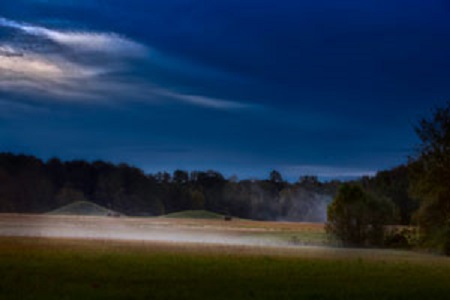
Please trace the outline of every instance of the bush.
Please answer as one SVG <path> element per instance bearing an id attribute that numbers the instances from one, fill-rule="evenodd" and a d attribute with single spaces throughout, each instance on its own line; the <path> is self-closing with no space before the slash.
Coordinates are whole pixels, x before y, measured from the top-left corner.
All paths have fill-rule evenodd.
<path id="1" fill-rule="evenodd" d="M 391 248 L 395 248 L 408 249 L 412 248 L 418 245 L 419 242 L 417 229 L 413 227 L 395 227 L 388 229 L 385 235 L 384 242 L 384 246 Z"/>
<path id="2" fill-rule="evenodd" d="M 339 190 L 337 195 L 328 208 L 328 221 L 326 225 L 326 230 L 329 235 L 338 239 L 346 246 L 363 246 L 382 245 L 384 237 L 384 226 L 392 219 L 393 213 L 393 206 L 391 202 L 384 198 L 378 198 L 366 193 L 359 185 L 344 184 Z"/>

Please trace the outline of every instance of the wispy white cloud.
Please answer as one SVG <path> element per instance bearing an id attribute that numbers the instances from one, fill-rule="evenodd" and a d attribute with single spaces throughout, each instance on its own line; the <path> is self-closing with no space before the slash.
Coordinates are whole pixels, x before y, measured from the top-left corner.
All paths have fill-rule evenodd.
<path id="1" fill-rule="evenodd" d="M 149 66 L 151 48 L 115 33 L 71 31 L 57 30 L 18 22 L 0 17 L 0 27 L 8 28 L 15 31 L 20 38 L 5 40 L 0 40 L 0 90 L 17 94 L 23 93 L 31 96 L 35 95 L 41 98 L 63 101 L 118 101 L 125 100 L 148 101 L 154 103 L 162 103 L 161 99 L 168 101 L 215 109 L 240 109 L 253 107 L 243 103 L 201 95 L 185 94 L 175 90 L 165 88 L 154 83 L 145 78 L 140 78 L 129 74 L 129 68 L 137 67 L 129 59 L 138 59 L 138 63 Z M 156 57 L 165 57 L 164 61 L 171 61 L 168 57 L 160 54 Z M 121 75 L 123 70 L 129 75 Z M 169 68 L 173 67 L 169 62 Z"/>
<path id="2" fill-rule="evenodd" d="M 73 62 L 63 56 L 56 54 L 47 54 L 25 51 L 21 49 L 6 45 L 7 46 L 0 46 L 0 90 L 17 94 L 22 94 L 49 97 L 60 100 L 85 100 L 89 98 L 95 97 L 95 93 L 86 86 L 89 86 L 82 83 L 89 80 L 95 81 L 106 71 L 100 67 L 88 66 Z"/>
<path id="3" fill-rule="evenodd" d="M 149 49 L 143 45 L 114 33 L 83 32 L 77 31 L 62 31 L 54 30 L 43 27 L 24 24 L 3 18 L 0 18 L 0 26 L 14 28 L 22 31 L 28 34 L 47 38 L 58 44 L 74 48 L 80 51 L 96 51 L 104 53 L 124 55 L 125 56 L 145 56 Z"/>
<path id="4" fill-rule="evenodd" d="M 133 56 L 144 53 L 145 46 L 113 34 L 108 34 L 84 32 L 63 32 L 20 23 L 2 18 L 0 18 L 0 26 L 6 27 L 19 31 L 14 39 L 0 41 L 0 87 L 2 91 L 48 99 L 70 101 L 98 100 L 110 96 L 113 91 L 117 95 L 122 95 L 116 90 L 124 84 L 111 79 L 108 75 L 117 71 L 115 62 L 121 59 L 119 55 L 125 57 Z M 102 55 L 102 61 L 98 62 L 94 59 L 89 60 L 91 54 L 97 54 Z M 62 45 L 69 49 L 45 50 L 55 48 L 52 44 Z M 35 38 L 31 40 L 27 39 L 30 35 Z"/>
<path id="5" fill-rule="evenodd" d="M 102 73 L 101 69 L 96 69 L 95 67 L 83 66 L 69 61 L 57 55 L 45 55 L 34 53 L 24 53 L 12 46 L 0 46 L 0 70 L 2 70 L 2 75 L 19 76 L 45 79 L 82 78 L 91 77 Z"/>
<path id="6" fill-rule="evenodd" d="M 162 96 L 171 98 L 177 101 L 185 103 L 208 108 L 221 109 L 237 109 L 254 108 L 258 106 L 239 102 L 209 97 L 198 95 L 194 95 L 178 93 L 167 90 L 160 89 L 155 91 L 157 94 Z"/>

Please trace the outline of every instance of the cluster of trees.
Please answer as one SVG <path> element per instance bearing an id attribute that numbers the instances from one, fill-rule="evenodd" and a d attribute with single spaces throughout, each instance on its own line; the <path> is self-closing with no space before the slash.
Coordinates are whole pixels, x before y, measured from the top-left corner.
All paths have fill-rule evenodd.
<path id="1" fill-rule="evenodd" d="M 436 249 L 450 256 L 450 102 L 445 107 L 437 108 L 433 113 L 431 117 L 420 120 L 415 130 L 421 142 L 415 156 L 411 158 L 407 165 L 397 167 L 389 171 L 379 172 L 374 178 L 363 178 L 356 182 L 344 184 L 339 190 L 335 198 L 328 208 L 328 216 L 327 231 L 345 244 L 354 245 L 381 245 L 386 225 L 392 224 L 413 225 L 418 229 L 414 241 L 420 246 Z M 405 232 L 410 235 L 410 230 Z"/>
<path id="2" fill-rule="evenodd" d="M 426 246 L 438 249 L 450 256 L 450 103 L 445 107 L 437 108 L 430 118 L 421 120 L 415 129 L 417 134 L 421 141 L 418 154 L 410 164 L 412 185 L 410 190 L 412 195 L 420 200 L 420 207 L 415 215 L 416 221 L 419 227 L 421 239 Z"/>
<path id="3" fill-rule="evenodd" d="M 88 162 L 79 160 L 64 162 L 55 158 L 45 162 L 32 156 L 3 153 L 0 157 L 0 212 L 41 213 L 47 212 L 73 202 L 87 200 L 127 215 L 136 216 L 155 216 L 185 210 L 204 209 L 223 214 L 230 214 L 238 217 L 262 220 L 325 221 L 327 204 L 331 202 L 340 182 L 321 183 L 315 176 L 303 176 L 297 183 L 291 184 L 284 181 L 281 174 L 276 171 L 271 172 L 267 180 L 238 180 L 234 177 L 227 179 L 217 171 L 198 171 L 190 172 L 178 170 L 171 174 L 164 172 L 153 174 L 146 174 L 140 169 L 124 164 L 116 165 L 102 161 Z"/>
<path id="4" fill-rule="evenodd" d="M 384 230 L 385 224 L 395 223 L 394 210 L 394 203 L 387 198 L 379 197 L 366 191 L 359 185 L 346 183 L 342 185 L 333 201 L 328 208 L 328 220 L 326 226 L 327 231 L 340 239 L 345 245 L 356 246 L 365 246 L 382 245 L 384 242 Z"/>

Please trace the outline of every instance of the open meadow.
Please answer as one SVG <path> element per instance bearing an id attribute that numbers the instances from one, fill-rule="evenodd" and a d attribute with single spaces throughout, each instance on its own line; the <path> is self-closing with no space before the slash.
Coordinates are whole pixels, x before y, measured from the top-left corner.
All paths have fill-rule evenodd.
<path id="1" fill-rule="evenodd" d="M 278 223 L 245 221 L 239 220 L 234 221 L 154 218 L 123 218 L 28 215 L 0 215 L 0 299 L 447 299 L 450 294 L 450 259 L 439 256 L 405 251 L 329 248 L 324 246 L 326 242 L 322 224 Z"/>

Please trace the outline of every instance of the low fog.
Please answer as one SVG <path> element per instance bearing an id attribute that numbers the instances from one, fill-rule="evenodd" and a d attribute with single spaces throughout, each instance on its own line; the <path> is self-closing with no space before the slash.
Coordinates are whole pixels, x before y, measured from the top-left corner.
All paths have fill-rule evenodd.
<path id="1" fill-rule="evenodd" d="M 189 221 L 169 220 L 161 218 L 153 219 L 127 218 L 97 217 L 59 216 L 6 215 L 0 219 L 0 236 L 21 237 L 56 238 L 135 241 L 158 242 L 215 244 L 230 245 L 287 247 L 299 246 L 299 243 L 293 243 L 289 240 L 281 240 L 274 237 L 272 229 L 257 227 L 228 226 L 231 222 L 219 221 Z"/>
<path id="2" fill-rule="evenodd" d="M 331 195 L 325 195 L 303 189 L 292 189 L 285 193 L 281 193 L 280 202 L 288 208 L 283 212 L 282 217 L 277 220 L 281 221 L 292 221 L 315 222 L 324 223 L 327 219 L 327 208 L 332 199 Z"/>

